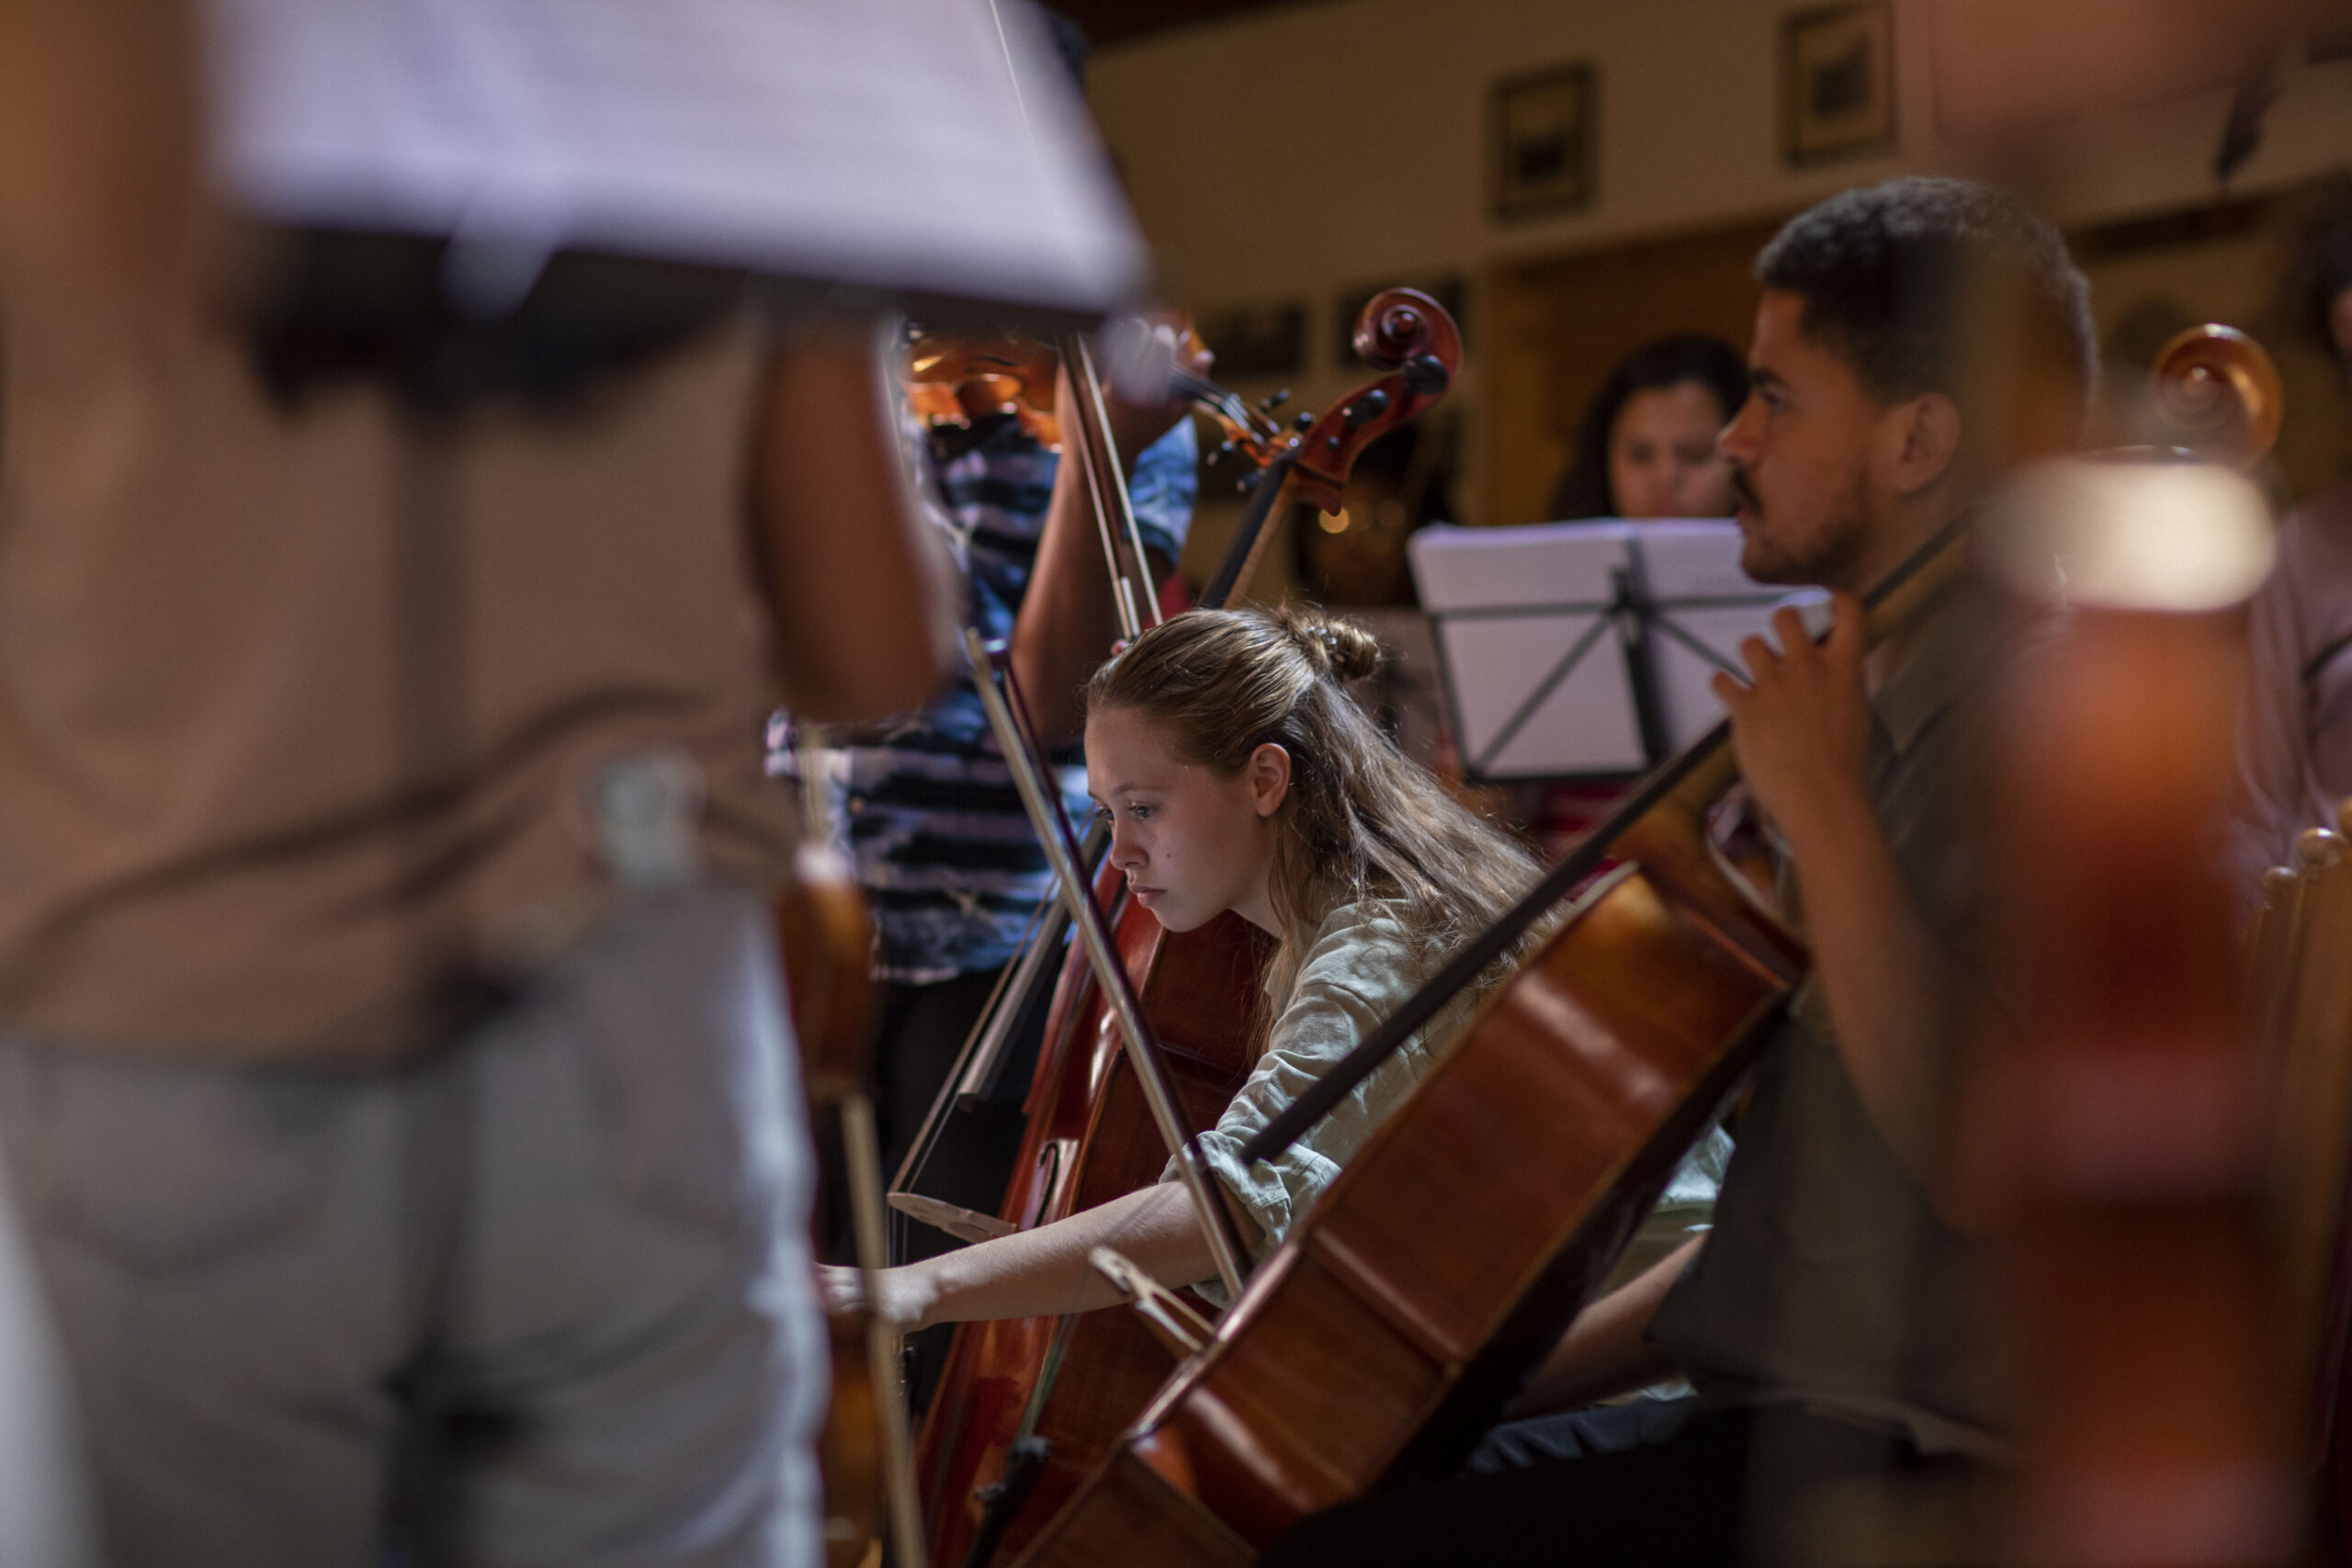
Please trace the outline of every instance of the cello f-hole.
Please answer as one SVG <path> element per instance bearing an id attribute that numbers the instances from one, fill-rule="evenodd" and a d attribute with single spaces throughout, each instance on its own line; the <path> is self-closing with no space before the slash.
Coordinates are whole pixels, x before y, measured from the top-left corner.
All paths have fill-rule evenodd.
<path id="1" fill-rule="evenodd" d="M 1065 1156 L 1064 1139 L 1051 1139 L 1040 1152 L 1038 1163 L 1040 1177 L 1035 1184 L 1035 1199 L 1030 1212 L 1022 1224 L 1023 1230 L 1032 1228 L 1043 1222 L 1044 1216 L 1055 1207 Z"/>

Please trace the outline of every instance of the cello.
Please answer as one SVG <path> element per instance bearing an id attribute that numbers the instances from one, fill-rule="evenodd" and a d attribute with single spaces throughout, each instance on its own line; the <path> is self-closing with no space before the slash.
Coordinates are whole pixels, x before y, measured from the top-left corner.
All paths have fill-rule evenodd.
<path id="1" fill-rule="evenodd" d="M 2322 1157 L 2286 1170 L 2298 1204 L 2335 1200 L 2342 1179 L 2341 1104 L 2307 1079 L 2274 1077 L 2284 1065 L 2245 1009 L 2232 897 L 2206 849 L 2239 781 L 2234 736 L 2245 641 L 2243 607 L 2272 563 L 2269 504 L 2244 469 L 2268 455 L 2284 407 L 2277 373 L 2251 341 L 2212 337 L 2194 348 L 2216 375 L 2180 389 L 2171 419 L 2203 425 L 2202 464 L 2104 461 L 2063 465 L 2017 498 L 2006 534 L 2064 539 L 2065 618 L 2035 653 L 2031 676 L 1996 694 L 1986 854 L 2005 890 L 1992 946 L 2007 1017 L 1972 1053 L 1976 1115 L 1962 1122 L 1963 1168 L 2007 1237 L 2006 1325 L 2018 1360 L 2022 1464 L 2013 1557 L 2052 1566 L 2125 1562 L 2249 1564 L 2318 1560 L 2299 1551 L 2298 1405 L 2312 1392 L 2329 1393 L 2316 1349 L 2327 1302 L 2325 1231 L 2304 1238 L 2312 1276 L 2290 1287 L 2289 1238 L 2263 1201 L 2286 1134 L 2308 1126 Z M 1986 552 L 2014 594 L 2030 602 L 2052 593 L 2047 560 Z M 2281 1351 L 2301 1339 L 2305 1365 Z"/>
<path id="2" fill-rule="evenodd" d="M 1652 773 L 1503 920 L 1474 942 L 1242 1152 L 1250 1160 L 1278 1153 L 1611 855 L 1621 863 L 1577 901 L 1555 933 L 1487 1002 L 1448 1052 L 1363 1148 L 1023 1558 L 1020 1568 L 1245 1565 L 1299 1519 L 1371 1491 L 1449 1473 L 1504 1408 L 1607 1273 L 1663 1189 L 1684 1149 L 1727 1102 L 1808 968 L 1804 942 L 1715 850 L 1704 829 L 1706 808 L 1737 776 L 1726 723 Z M 1966 538 L 1957 524 L 1924 547 L 1868 596 L 1870 635 L 1877 641 L 1928 604 L 1964 570 Z M 2181 341 L 2157 367 L 2160 378 L 2225 389 L 2230 344 L 2209 335 Z"/>
<path id="3" fill-rule="evenodd" d="M 1109 1311 L 959 1325 L 915 1454 L 935 1562 L 987 1563 L 1001 1543 L 1018 1548 L 1069 1495 L 1165 1376 L 1169 1352 L 1138 1318 Z M 1168 1155 L 1114 1014 L 1080 948 L 1065 961 L 1027 1104 L 1028 1129 L 998 1222 L 1007 1231 L 1043 1224 L 1158 1181 Z M 1106 866 L 1094 881 L 1093 900 L 1114 931 L 1121 965 L 1154 1032 L 1184 1117 L 1193 1126 L 1214 1122 L 1253 1066 L 1247 1037 L 1266 939 L 1230 912 L 1193 932 L 1168 934 L 1146 909 L 1125 902 L 1120 874 Z M 1334 506 L 1357 454 L 1436 401 L 1459 367 L 1459 331 L 1436 301 L 1408 289 L 1388 289 L 1366 304 L 1355 333 L 1358 354 L 1385 375 L 1342 400 L 1275 454 L 1205 603 L 1216 606 L 1247 581 L 1285 506 Z"/>
<path id="4" fill-rule="evenodd" d="M 821 790 L 806 788 L 804 836 L 773 906 L 780 964 L 787 980 L 790 1020 L 800 1050 L 805 1095 L 811 1116 L 829 1109 L 838 1117 L 846 1153 L 856 1258 L 868 1277 L 887 1262 L 883 1243 L 881 1184 L 866 1049 L 873 993 L 874 924 L 850 862 L 831 842 Z M 854 1568 L 877 1557 L 884 1540 L 896 1542 L 900 1568 L 927 1568 L 911 1475 L 908 1426 L 897 1389 L 895 1331 L 870 1312 L 828 1312 L 831 1394 L 818 1445 L 829 1568 Z M 804 734 L 800 744 L 812 751 L 819 743 L 815 734 Z M 804 759 L 804 778 L 819 776 Z"/>

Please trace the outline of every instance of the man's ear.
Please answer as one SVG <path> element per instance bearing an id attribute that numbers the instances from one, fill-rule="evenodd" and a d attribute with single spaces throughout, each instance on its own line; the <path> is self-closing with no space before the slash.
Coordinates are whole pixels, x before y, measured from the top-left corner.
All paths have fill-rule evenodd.
<path id="1" fill-rule="evenodd" d="M 1285 800 L 1292 779 L 1292 761 L 1286 749 L 1277 743 L 1268 742 L 1258 746 L 1250 758 L 1246 770 L 1257 815 L 1262 818 L 1272 816 Z"/>
<path id="2" fill-rule="evenodd" d="M 1942 392 L 1928 392 L 1890 409 L 1883 456 L 1889 485 L 1896 496 L 1907 499 L 1930 489 L 1949 476 L 1959 458 L 1962 441 L 1962 415 L 1956 404 Z"/>

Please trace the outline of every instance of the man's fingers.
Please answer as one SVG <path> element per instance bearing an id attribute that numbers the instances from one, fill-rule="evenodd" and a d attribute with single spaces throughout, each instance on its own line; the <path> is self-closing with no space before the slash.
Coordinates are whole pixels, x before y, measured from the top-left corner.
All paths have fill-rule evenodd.
<path id="1" fill-rule="evenodd" d="M 1792 656 L 1809 649 L 1813 645 L 1813 639 L 1801 614 L 1794 606 L 1783 605 L 1774 612 L 1771 620 L 1774 634 L 1785 654 Z"/>
<path id="2" fill-rule="evenodd" d="M 1711 677 L 1711 688 L 1727 711 L 1732 710 L 1748 695 L 1752 689 L 1726 671 L 1718 671 Z"/>
<path id="3" fill-rule="evenodd" d="M 1763 678 L 1771 669 L 1779 664 L 1782 656 L 1761 636 L 1750 636 L 1743 640 L 1739 647 L 1740 656 L 1751 672 L 1751 681 Z"/>
<path id="4" fill-rule="evenodd" d="M 1865 643 L 1866 614 L 1860 600 L 1853 594 L 1840 592 L 1831 597 L 1831 626 L 1826 645 L 1829 650 L 1842 657 L 1859 657 Z"/>

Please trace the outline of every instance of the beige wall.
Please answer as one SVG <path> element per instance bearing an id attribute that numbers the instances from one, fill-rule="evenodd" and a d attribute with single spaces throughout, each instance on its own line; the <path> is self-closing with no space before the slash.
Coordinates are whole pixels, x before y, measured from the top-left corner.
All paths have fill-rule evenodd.
<path id="1" fill-rule="evenodd" d="M 1328 400 L 1360 375 L 1332 362 L 1329 318 L 1340 295 L 1353 286 L 1454 270 L 1472 280 L 1472 367 L 1463 389 L 1465 415 L 1476 422 L 1477 359 L 1493 316 L 1476 297 L 1493 268 L 1781 214 L 1841 187 L 1947 162 L 1934 142 L 1920 0 L 1897 0 L 1901 155 L 1798 171 L 1784 166 L 1778 145 L 1778 21 L 1803 0 L 1320 0 L 1101 51 L 1092 71 L 1093 106 L 1157 254 L 1166 294 L 1195 309 L 1301 296 L 1312 310 L 1303 401 Z M 1600 67 L 1599 197 L 1587 212 L 1504 225 L 1487 216 L 1483 159 L 1489 85 L 1506 74 L 1580 59 Z M 2044 206 L 2069 227 L 2197 203 L 2215 195 L 2210 170 L 2225 102 L 2218 94 L 2073 136 L 2045 175 Z M 2352 62 L 2290 70 L 2262 149 L 2233 186 L 2240 193 L 2285 185 L 2352 160 Z M 1481 476 L 1474 470 L 1457 501 L 1470 521 L 1481 508 Z M 1474 428 L 1464 451 L 1485 450 Z"/>

